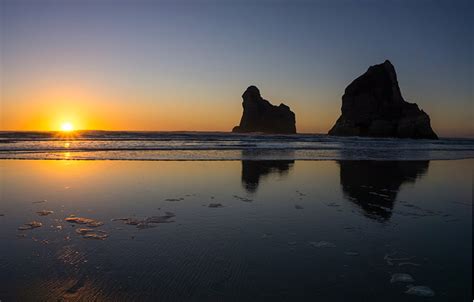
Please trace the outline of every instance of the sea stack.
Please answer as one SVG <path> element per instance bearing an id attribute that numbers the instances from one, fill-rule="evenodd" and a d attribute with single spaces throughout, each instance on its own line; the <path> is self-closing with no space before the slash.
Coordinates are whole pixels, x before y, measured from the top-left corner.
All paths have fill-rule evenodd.
<path id="1" fill-rule="evenodd" d="M 430 124 L 430 118 L 424 111 L 419 109 L 417 104 L 406 102 L 403 98 L 400 91 L 394 66 L 387 59 L 384 63 L 372 66 L 362 75 L 353 81 L 345 90 L 342 100 L 342 113 L 332 128 L 328 133 L 329 135 L 344 136 L 388 137 L 422 139 L 438 139 Z"/>
<path id="2" fill-rule="evenodd" d="M 261 97 L 259 89 L 255 86 L 249 86 L 243 94 L 242 96 L 243 100 L 243 114 L 240 123 L 240 125 L 233 128 L 232 132 L 244 133 L 249 132 L 257 132 L 281 134 L 296 134 L 295 118 L 295 114 L 291 111 L 289 107 L 284 104 L 277 106 L 272 105 L 270 102 Z"/>

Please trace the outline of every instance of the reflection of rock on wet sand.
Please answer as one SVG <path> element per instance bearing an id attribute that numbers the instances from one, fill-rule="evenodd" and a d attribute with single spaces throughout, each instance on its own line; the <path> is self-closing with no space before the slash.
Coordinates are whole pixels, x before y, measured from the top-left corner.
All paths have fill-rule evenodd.
<path id="1" fill-rule="evenodd" d="M 249 193 L 253 193 L 257 191 L 261 178 L 270 174 L 277 173 L 280 175 L 285 175 L 292 167 L 294 163 L 294 160 L 242 160 L 242 185 Z"/>
<path id="2" fill-rule="evenodd" d="M 429 161 L 338 161 L 340 168 L 340 182 L 345 196 L 363 209 L 365 215 L 371 218 L 384 221 L 390 219 L 395 200 L 402 184 L 408 182 L 414 182 L 428 171 Z"/>

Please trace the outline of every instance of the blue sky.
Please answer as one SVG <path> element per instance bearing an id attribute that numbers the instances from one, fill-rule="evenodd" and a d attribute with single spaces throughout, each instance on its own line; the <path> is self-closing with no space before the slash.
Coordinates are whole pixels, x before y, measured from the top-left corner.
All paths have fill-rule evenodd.
<path id="1" fill-rule="evenodd" d="M 1 0 L 1 46 L 2 120 L 0 126 L 3 130 L 45 128 L 54 115 L 73 116 L 87 128 L 150 130 L 229 130 L 238 123 L 241 113 L 241 95 L 247 86 L 254 84 L 259 87 L 264 97 L 275 103 L 285 102 L 295 111 L 300 132 L 326 132 L 340 115 L 341 97 L 345 87 L 370 66 L 390 59 L 396 68 L 403 96 L 407 101 L 415 102 L 430 115 L 434 129 L 443 136 L 473 136 L 473 1 L 170 1 L 17 1 Z M 46 107 L 61 108 L 49 114 L 42 112 L 35 117 L 33 113 Z M 111 117 L 107 108 L 113 108 Z"/>

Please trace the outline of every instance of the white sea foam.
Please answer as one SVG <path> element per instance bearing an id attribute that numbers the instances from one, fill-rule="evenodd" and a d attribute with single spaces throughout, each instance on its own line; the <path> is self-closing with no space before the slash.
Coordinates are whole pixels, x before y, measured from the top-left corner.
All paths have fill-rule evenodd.
<path id="1" fill-rule="evenodd" d="M 243 134 L 199 132 L 122 132 L 82 131 L 71 137 L 66 137 L 54 132 L 0 132 L 0 159 L 72 159 L 167 160 L 437 160 L 474 158 L 474 139 L 456 139 L 422 140 L 378 138 L 340 137 L 312 134 L 285 135 Z"/>

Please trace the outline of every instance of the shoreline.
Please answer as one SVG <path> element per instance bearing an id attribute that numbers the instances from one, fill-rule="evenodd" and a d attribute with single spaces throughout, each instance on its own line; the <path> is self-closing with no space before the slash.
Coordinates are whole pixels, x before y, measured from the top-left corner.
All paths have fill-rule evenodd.
<path id="1" fill-rule="evenodd" d="M 68 158 L 70 159 L 60 158 L 0 158 L 0 161 L 91 161 L 102 161 L 145 162 L 229 162 L 252 161 L 258 162 L 263 161 L 269 162 L 272 161 L 289 161 L 316 162 L 335 161 L 337 162 L 342 161 L 379 162 L 387 162 L 391 161 L 404 162 L 431 161 L 465 161 L 474 160 L 474 157 L 467 157 L 463 158 L 429 159 L 355 159 L 281 159 L 110 159 L 101 159 L 79 158 Z"/>
<path id="2" fill-rule="evenodd" d="M 474 140 L 451 139 L 429 140 L 353 137 L 333 137 L 325 135 L 257 135 L 253 134 L 225 135 L 214 133 L 152 133 L 126 132 L 114 133 L 107 132 L 86 134 L 79 137 L 74 135 L 60 137 L 53 134 L 38 135 L 34 134 L 22 134 L 0 135 L 0 159 L 49 159 L 120 160 L 279 160 L 426 160 L 467 159 L 474 158 Z"/>
<path id="3" fill-rule="evenodd" d="M 292 137 L 303 136 L 309 136 L 326 137 L 338 139 L 380 139 L 407 141 L 437 141 L 437 140 L 404 138 L 377 136 L 340 136 L 330 135 L 326 133 L 306 132 L 299 132 L 292 134 L 271 133 L 257 132 L 247 132 L 243 133 L 227 131 L 202 131 L 198 130 L 194 131 L 190 130 L 176 130 L 178 131 L 160 130 L 75 130 L 70 133 L 73 134 L 79 134 L 83 133 L 98 134 L 119 134 L 123 133 L 136 134 L 151 134 L 172 135 L 187 134 L 194 135 L 198 134 L 211 135 L 226 135 L 238 137 L 251 136 L 269 137 L 274 136 Z M 11 134 L 56 134 L 61 136 L 56 139 L 63 140 L 68 140 L 68 138 L 62 138 L 65 132 L 57 130 L 0 130 L 0 135 Z M 439 140 L 474 140 L 474 136 L 440 136 Z M 73 138 L 76 139 L 81 139 L 80 136 Z"/>

